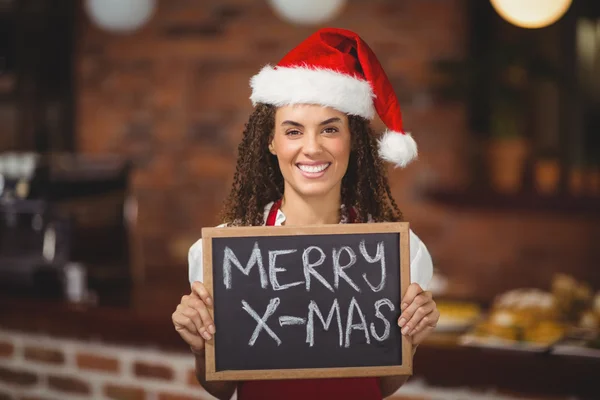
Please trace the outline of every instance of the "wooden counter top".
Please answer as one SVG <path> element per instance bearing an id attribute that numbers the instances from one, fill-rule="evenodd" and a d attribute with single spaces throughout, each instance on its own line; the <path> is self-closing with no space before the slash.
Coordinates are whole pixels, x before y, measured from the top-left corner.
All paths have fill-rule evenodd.
<path id="1" fill-rule="evenodd" d="M 600 387 L 597 382 L 600 377 L 600 358 L 577 356 L 566 356 L 549 353 L 539 353 L 506 349 L 467 347 L 458 344 L 458 336 L 447 334 L 434 334 L 428 342 L 419 347 L 415 356 L 414 367 L 416 374 L 423 377 L 430 383 L 437 386 L 459 387 L 464 386 L 484 388 L 496 388 L 497 390 L 534 396 L 576 396 L 582 399 L 600 399 Z"/>
<path id="2" fill-rule="evenodd" d="M 108 295 L 100 296 L 99 304 L 73 304 L 61 299 L 37 297 L 30 294 L 26 296 L 0 294 L 0 328 L 33 333 L 38 333 L 67 338 L 87 340 L 92 339 L 114 344 L 141 346 L 147 345 L 168 350 L 188 351 L 189 349 L 174 330 L 171 320 L 171 315 L 187 289 L 185 285 L 156 284 L 127 291 L 114 291 Z"/>
<path id="3" fill-rule="evenodd" d="M 415 377 L 423 378 L 429 384 L 436 386 L 458 387 L 464 386 L 536 396 L 577 396 L 581 399 L 600 399 L 600 387 L 597 382 L 600 375 L 600 359 L 518 351 L 464 347 L 457 343 L 457 335 L 445 334 L 435 334 L 418 348 L 414 362 Z M 189 349 L 172 327 L 171 315 L 186 287 L 149 286 L 144 291 L 133 291 L 126 305 L 77 306 L 62 301 L 0 296 L 0 327 L 4 329 L 86 340 L 97 340 L 115 344 L 152 347 L 184 352 Z"/>

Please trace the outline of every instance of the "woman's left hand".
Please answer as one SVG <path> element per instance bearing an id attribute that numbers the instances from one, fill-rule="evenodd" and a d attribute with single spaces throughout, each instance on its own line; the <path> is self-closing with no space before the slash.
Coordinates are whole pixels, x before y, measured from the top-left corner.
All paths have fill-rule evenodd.
<path id="1" fill-rule="evenodd" d="M 412 283 L 408 288 L 404 297 L 401 303 L 401 314 L 398 323 L 401 329 L 403 335 L 411 337 L 413 345 L 418 345 L 427 337 L 436 326 L 440 316 L 440 314 L 432 297 L 432 293 L 428 291 L 424 291 L 417 283 Z"/>

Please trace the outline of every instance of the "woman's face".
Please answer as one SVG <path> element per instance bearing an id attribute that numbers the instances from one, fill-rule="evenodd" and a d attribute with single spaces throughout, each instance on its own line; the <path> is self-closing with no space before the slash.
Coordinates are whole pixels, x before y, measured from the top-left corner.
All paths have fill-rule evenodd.
<path id="1" fill-rule="evenodd" d="M 323 196 L 334 190 L 341 191 L 341 181 L 347 170 L 351 148 L 351 137 L 347 115 L 331 108 L 315 105 L 295 105 L 281 107 L 277 109 L 275 116 L 275 127 L 273 137 L 270 146 L 270 152 L 277 156 L 280 169 L 285 181 L 285 190 L 293 190 L 302 196 Z"/>

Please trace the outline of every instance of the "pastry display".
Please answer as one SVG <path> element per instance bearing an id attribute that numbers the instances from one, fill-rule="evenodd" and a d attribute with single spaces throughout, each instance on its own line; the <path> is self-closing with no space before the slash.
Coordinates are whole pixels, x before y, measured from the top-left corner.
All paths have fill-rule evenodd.
<path id="1" fill-rule="evenodd" d="M 591 288 L 585 283 L 579 282 L 574 278 L 565 274 L 557 274 L 554 278 L 552 284 L 552 293 L 555 300 L 555 303 L 561 319 L 575 323 L 579 320 L 584 311 L 592 307 L 593 299 Z"/>
<path id="2" fill-rule="evenodd" d="M 566 325 L 550 320 L 544 320 L 523 331 L 523 341 L 530 343 L 542 344 L 543 345 L 549 345 L 557 342 L 564 337 L 567 330 Z"/>
<path id="3" fill-rule="evenodd" d="M 554 282 L 553 290 L 560 308 L 562 320 L 570 323 L 570 329 L 562 341 L 553 347 L 552 351 L 557 354 L 568 355 L 575 355 L 585 357 L 595 357 L 600 358 L 600 291 L 597 291 L 594 295 L 587 285 L 577 282 L 572 278 L 564 275 L 558 277 Z"/>
<path id="4" fill-rule="evenodd" d="M 578 320 L 577 327 L 585 330 L 597 332 L 600 334 L 600 291 L 598 291 L 589 302 L 589 306 L 582 311 L 582 312 L 578 314 Z"/>
<path id="5" fill-rule="evenodd" d="M 514 342 L 525 342 L 546 345 L 560 339 L 565 332 L 565 328 L 557 319 L 557 308 L 552 294 L 535 288 L 524 288 L 512 290 L 496 297 L 487 318 L 475 327 L 473 334 L 481 338 L 496 339 Z"/>
<path id="6" fill-rule="evenodd" d="M 596 330 L 600 330 L 600 313 L 597 313 L 592 310 L 587 310 L 581 315 L 578 326 L 583 329 Z"/>
<path id="7" fill-rule="evenodd" d="M 486 317 L 480 321 L 462 338 L 462 342 L 469 344 L 501 343 L 508 346 L 530 346 L 536 348 L 553 346 L 569 336 L 576 329 L 583 329 L 589 331 L 596 332 L 600 331 L 600 290 L 595 295 L 588 284 L 579 281 L 567 274 L 557 274 L 553 279 L 549 291 L 537 288 L 519 288 L 499 294 L 494 300 Z"/>
<path id="8" fill-rule="evenodd" d="M 517 289 L 504 293 L 496 298 L 493 305 L 492 311 L 505 310 L 511 311 L 516 315 L 517 323 L 528 325 L 532 323 L 536 320 L 557 319 L 558 315 L 558 308 L 556 304 L 555 297 L 550 293 L 539 289 L 531 288 L 525 288 L 523 289 Z"/>
<path id="9" fill-rule="evenodd" d="M 599 315 L 600 315 L 600 291 L 598 291 L 595 296 L 592 305 L 592 310 Z"/>
<path id="10" fill-rule="evenodd" d="M 481 307 L 475 303 L 452 301 L 442 301 L 437 301 L 437 307 L 440 313 L 438 324 L 436 329 L 446 331 L 454 331 L 467 329 L 473 325 L 481 315 Z"/>

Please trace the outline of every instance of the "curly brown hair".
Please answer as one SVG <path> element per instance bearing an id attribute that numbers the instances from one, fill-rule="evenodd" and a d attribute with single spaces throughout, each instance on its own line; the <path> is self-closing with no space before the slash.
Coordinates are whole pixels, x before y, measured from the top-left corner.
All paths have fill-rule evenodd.
<path id="1" fill-rule="evenodd" d="M 244 130 L 242 140 L 238 147 L 238 159 L 231 190 L 221 215 L 222 220 L 232 225 L 241 226 L 258 226 L 264 224 L 264 209 L 267 204 L 283 197 L 284 181 L 276 157 L 267 150 L 274 131 L 276 108 L 270 105 L 259 104 L 250 116 Z M 352 147 L 347 171 L 342 181 L 341 200 L 346 209 L 352 205 L 356 211 L 356 222 L 368 222 L 369 215 L 374 222 L 391 222 L 402 221 L 403 216 L 392 196 L 384 165 L 377 153 L 377 142 L 368 120 L 357 116 L 349 116 L 349 127 L 352 137 Z"/>

